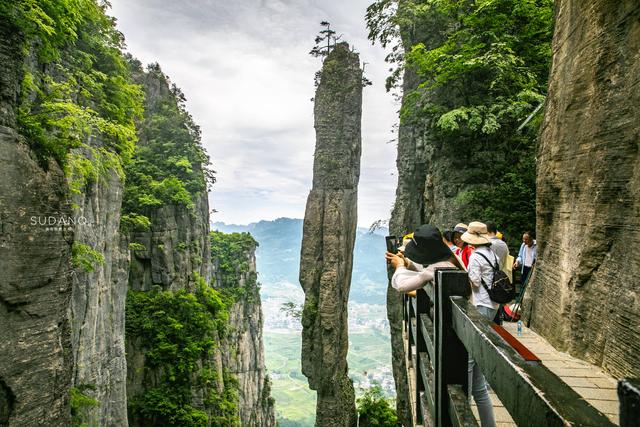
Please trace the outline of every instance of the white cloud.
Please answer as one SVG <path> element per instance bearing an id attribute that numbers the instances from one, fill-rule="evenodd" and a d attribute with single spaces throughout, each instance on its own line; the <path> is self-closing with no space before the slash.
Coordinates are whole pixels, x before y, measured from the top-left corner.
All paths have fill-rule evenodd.
<path id="1" fill-rule="evenodd" d="M 118 19 L 118 27 L 125 35 L 130 52 L 144 63 L 157 62 L 186 95 L 188 108 L 203 131 L 203 143 L 211 157 L 218 181 L 210 194 L 211 206 L 219 211 L 212 220 L 243 223 L 286 216 L 303 217 L 306 198 L 310 189 L 315 138 L 313 126 L 313 75 L 320 67 L 320 61 L 308 55 L 321 20 L 330 20 L 334 29 L 359 50 L 362 62 L 368 62 L 366 73 L 375 86 L 365 88 L 363 110 L 363 150 L 358 223 L 366 226 L 374 220 L 388 217 L 395 190 L 395 144 L 388 144 L 397 114 L 391 96 L 384 91 L 384 82 L 387 72 L 383 51 L 366 40 L 364 13 L 370 0 L 341 1 L 335 0 L 188 0 L 177 2 L 158 0 L 113 0 L 112 14 Z"/>

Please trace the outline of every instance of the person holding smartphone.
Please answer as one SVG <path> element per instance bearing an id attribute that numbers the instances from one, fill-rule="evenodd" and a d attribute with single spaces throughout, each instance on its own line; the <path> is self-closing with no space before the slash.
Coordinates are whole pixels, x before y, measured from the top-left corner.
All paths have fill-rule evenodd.
<path id="1" fill-rule="evenodd" d="M 391 282 L 392 287 L 398 291 L 405 293 L 419 289 L 434 279 L 435 269 L 440 268 L 455 268 L 464 269 L 461 262 L 444 243 L 440 231 L 432 225 L 426 224 L 419 227 L 414 233 L 410 241 L 405 245 L 404 250 L 397 253 L 386 252 L 385 257 L 394 270 Z"/>

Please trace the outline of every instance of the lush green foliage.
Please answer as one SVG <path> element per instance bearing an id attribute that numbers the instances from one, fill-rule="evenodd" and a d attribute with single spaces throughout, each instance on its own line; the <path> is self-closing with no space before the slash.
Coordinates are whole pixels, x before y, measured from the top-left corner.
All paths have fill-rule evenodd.
<path id="1" fill-rule="evenodd" d="M 357 399 L 357 408 L 359 416 L 359 425 L 364 426 L 395 427 L 399 425 L 396 412 L 390 403 L 383 395 L 380 385 L 375 385 L 365 392 L 364 395 Z"/>
<path id="2" fill-rule="evenodd" d="M 132 160 L 125 168 L 127 179 L 123 204 L 125 213 L 129 215 L 134 214 L 145 215 L 152 209 L 168 204 L 182 205 L 188 209 L 193 209 L 195 198 L 205 191 L 208 183 L 214 183 L 214 173 L 209 167 L 209 159 L 201 145 L 201 131 L 185 108 L 185 97 L 177 87 L 171 84 L 167 76 L 163 73 L 158 64 L 151 64 L 144 74 L 138 61 L 130 59 L 130 67 L 139 80 L 144 84 L 147 99 L 144 118 L 139 131 L 140 142 L 136 147 Z"/>
<path id="3" fill-rule="evenodd" d="M 87 411 L 101 404 L 95 399 L 85 394 L 86 390 L 95 390 L 95 386 L 86 384 L 70 388 L 70 395 L 71 423 L 72 427 L 87 427 L 87 425 L 84 421 L 87 415 Z"/>
<path id="4" fill-rule="evenodd" d="M 66 164 L 70 150 L 87 144 L 90 139 L 97 138 L 104 149 L 126 160 L 132 155 L 136 139 L 135 120 L 142 115 L 142 93 L 139 87 L 131 82 L 130 74 L 121 52 L 123 37 L 115 28 L 114 21 L 105 14 L 106 5 L 99 4 L 94 0 L 19 0 L 0 3 L 0 17 L 9 21 L 23 37 L 25 55 L 33 51 L 38 61 L 25 68 L 17 119 L 20 128 L 42 160 L 52 157 L 62 164 Z"/>
<path id="5" fill-rule="evenodd" d="M 104 258 L 103 254 L 93 249 L 86 244 L 74 243 L 72 247 L 72 266 L 81 268 L 87 272 L 93 272 L 96 266 L 104 264 Z"/>
<path id="6" fill-rule="evenodd" d="M 220 379 L 211 365 L 210 357 L 218 338 L 225 336 L 228 324 L 227 301 L 217 291 L 210 287 L 200 277 L 195 294 L 182 289 L 174 292 L 155 289 L 149 292 L 128 291 L 126 308 L 126 331 L 128 338 L 138 338 L 145 352 L 145 368 L 160 374 L 157 384 L 148 384 L 143 393 L 129 398 L 129 412 L 148 425 L 171 426 L 207 426 L 209 421 L 213 426 L 228 426 L 237 425 L 237 383 L 228 372 Z M 204 396 L 205 410 L 194 408 L 192 402 L 194 388 L 201 390 Z M 218 393 L 217 384 L 224 383 L 224 393 Z M 211 418 L 206 414 L 211 411 Z"/>
<path id="7" fill-rule="evenodd" d="M 248 254 L 259 245 L 249 233 L 230 233 L 228 234 L 216 231 L 210 232 L 211 256 L 212 261 L 218 265 L 223 288 L 231 288 L 237 286 L 238 276 L 249 271 L 250 261 Z"/>
<path id="8" fill-rule="evenodd" d="M 518 129 L 545 99 L 551 56 L 551 43 L 553 19 L 553 0 L 409 0 L 403 1 L 379 0 L 369 7 L 367 17 L 371 39 L 386 45 L 397 41 L 388 60 L 399 65 L 389 80 L 390 85 L 398 84 L 403 66 L 409 68 L 419 81 L 412 90 L 406 93 L 401 111 L 401 124 L 422 126 L 441 154 L 475 163 L 482 159 L 481 171 L 474 171 L 469 181 L 472 185 L 450 203 L 458 204 L 464 220 L 493 220 L 511 236 L 517 236 L 523 230 L 533 227 L 535 220 L 535 142 L 540 115 L 521 130 Z"/>

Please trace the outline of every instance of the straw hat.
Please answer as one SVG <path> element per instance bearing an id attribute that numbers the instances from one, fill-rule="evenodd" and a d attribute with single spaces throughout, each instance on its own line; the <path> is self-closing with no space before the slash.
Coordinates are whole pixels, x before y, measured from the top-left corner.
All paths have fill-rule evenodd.
<path id="1" fill-rule="evenodd" d="M 456 224 L 453 230 L 455 232 L 462 234 L 467 231 L 468 227 L 466 224 L 462 223 L 457 223 L 459 224 Z"/>
<path id="2" fill-rule="evenodd" d="M 471 245 L 477 245 L 490 244 L 489 238 L 486 225 L 480 222 L 476 221 L 469 223 L 467 231 L 463 235 L 462 233 L 461 239 Z"/>

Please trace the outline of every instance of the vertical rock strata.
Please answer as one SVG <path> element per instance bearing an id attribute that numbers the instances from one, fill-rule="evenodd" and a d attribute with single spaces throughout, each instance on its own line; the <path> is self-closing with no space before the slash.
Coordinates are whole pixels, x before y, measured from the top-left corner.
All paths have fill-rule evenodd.
<path id="1" fill-rule="evenodd" d="M 241 427 L 276 427 L 276 422 L 274 401 L 270 394 L 271 386 L 266 370 L 264 359 L 263 328 L 263 316 L 256 269 L 255 246 L 243 254 L 246 260 L 239 260 L 238 264 L 248 263 L 248 270 L 244 272 L 239 272 L 234 279 L 234 289 L 243 290 L 229 310 L 229 334 L 220 345 L 220 353 L 222 364 L 237 378 L 239 391 L 238 402 L 238 410 Z M 222 283 L 219 267 L 219 260 L 212 259 L 215 281 L 218 285 Z"/>
<path id="2" fill-rule="evenodd" d="M 537 188 L 538 262 L 535 280 L 532 284 L 525 307 L 531 307 L 530 324 L 558 347 L 605 368 L 616 376 L 640 376 L 640 258 L 636 243 L 640 240 L 640 157 L 638 153 L 640 88 L 640 7 L 635 0 L 598 0 L 588 4 L 574 0 L 561 0 L 557 5 L 555 34 L 553 43 L 554 55 L 549 91 L 540 138 L 537 161 Z"/>
<path id="3" fill-rule="evenodd" d="M 84 183 L 71 198 L 68 179 L 53 158 L 43 164 L 18 130 L 15 120 L 19 88 L 25 70 L 44 66 L 31 57 L 23 57 L 19 29 L 11 28 L 4 19 L 0 24 L 1 91 L 0 166 L 0 426 L 34 426 L 71 425 L 70 392 L 73 388 L 85 390 L 85 396 L 100 403 L 84 411 L 85 420 L 93 425 L 127 425 L 126 410 L 124 340 L 124 301 L 128 252 L 118 233 L 120 204 L 122 197 L 122 176 L 113 168 L 105 168 L 99 179 Z M 78 244 L 89 246 L 104 258 L 104 262 L 95 263 L 89 273 L 72 262 L 72 248 Z M 75 154 L 92 160 L 89 151 L 102 143 L 97 136 L 86 142 L 86 153 L 77 148 Z"/>
<path id="4" fill-rule="evenodd" d="M 69 312 L 71 323 L 71 334 L 73 371 L 72 386 L 98 401 L 98 405 L 84 409 L 83 418 L 89 424 L 127 426 L 126 395 L 126 365 L 124 331 L 125 323 L 125 306 L 129 260 L 128 239 L 120 234 L 120 210 L 123 193 L 123 176 L 113 169 L 109 169 L 95 182 L 90 184 L 80 193 L 72 197 L 74 208 L 73 216 L 77 221 L 75 228 L 75 241 L 91 247 L 104 257 L 104 262 L 94 263 L 92 271 L 76 268 L 72 277 L 73 288 Z M 95 163 L 101 160 L 92 158 L 90 153 L 80 154 Z"/>
<path id="5" fill-rule="evenodd" d="M 357 187 L 360 173 L 362 78 L 358 55 L 350 51 L 347 43 L 340 43 L 325 59 L 321 73 L 321 80 L 316 92 L 314 109 L 316 136 L 313 185 L 307 201 L 303 230 L 300 269 L 300 281 L 305 293 L 305 300 L 302 321 L 302 371 L 308 379 L 310 388 L 317 391 L 316 425 L 326 427 L 356 425 L 353 384 L 348 375 L 347 360 L 348 338 L 347 305 L 351 279 L 353 251 L 357 221 Z"/>

